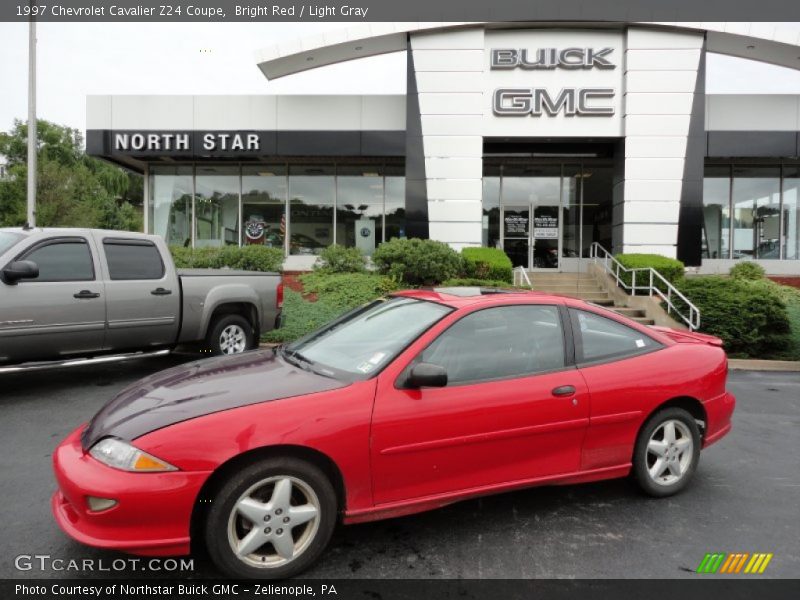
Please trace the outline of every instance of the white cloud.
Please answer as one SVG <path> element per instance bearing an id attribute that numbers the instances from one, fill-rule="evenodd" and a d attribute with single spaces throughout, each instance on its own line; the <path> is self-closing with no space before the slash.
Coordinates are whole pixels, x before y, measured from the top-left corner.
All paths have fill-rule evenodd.
<path id="1" fill-rule="evenodd" d="M 90 94 L 170 94 L 403 93 L 405 89 L 405 58 L 400 54 L 381 56 L 322 68 L 268 82 L 256 67 L 253 51 L 269 44 L 341 28 L 343 23 L 173 23 L 143 24 L 102 23 L 61 24 L 43 23 L 38 24 L 38 115 L 43 118 L 82 129 L 85 125 L 85 95 Z M 708 62 L 707 93 L 800 93 L 800 72 L 727 57 L 710 55 Z M 14 118 L 27 118 L 27 23 L 0 23 L 0 86 L 0 130 L 10 127 Z"/>

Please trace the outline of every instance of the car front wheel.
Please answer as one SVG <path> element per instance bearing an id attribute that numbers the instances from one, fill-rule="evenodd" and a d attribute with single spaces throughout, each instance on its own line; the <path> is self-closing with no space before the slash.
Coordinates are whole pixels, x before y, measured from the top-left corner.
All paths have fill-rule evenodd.
<path id="1" fill-rule="evenodd" d="M 313 464 L 291 458 L 275 458 L 253 465 L 230 477 L 213 500 L 206 524 L 205 539 L 210 556 L 218 568 L 228 576 L 240 578 L 280 579 L 294 576 L 307 568 L 317 560 L 329 542 L 336 523 L 337 503 L 335 491 L 325 474 Z"/>
<path id="2" fill-rule="evenodd" d="M 634 452 L 633 469 L 635 479 L 644 492 L 654 497 L 666 497 L 681 491 L 689 482 L 697 467 L 701 446 L 701 440 L 698 426 L 691 414 L 680 408 L 667 408 L 657 412 L 647 421 L 638 436 Z"/>

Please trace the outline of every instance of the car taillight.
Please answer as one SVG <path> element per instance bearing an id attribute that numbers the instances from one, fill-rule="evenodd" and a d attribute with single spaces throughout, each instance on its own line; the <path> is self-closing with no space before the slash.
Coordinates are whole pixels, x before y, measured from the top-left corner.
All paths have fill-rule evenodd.
<path id="1" fill-rule="evenodd" d="M 276 306 L 278 309 L 282 309 L 284 294 L 284 286 L 283 282 L 280 282 L 277 287 L 276 292 Z"/>

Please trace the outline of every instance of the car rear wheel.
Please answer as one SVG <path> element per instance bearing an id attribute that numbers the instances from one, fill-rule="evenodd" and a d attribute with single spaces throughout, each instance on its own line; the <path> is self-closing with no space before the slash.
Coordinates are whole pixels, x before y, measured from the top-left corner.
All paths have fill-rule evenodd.
<path id="1" fill-rule="evenodd" d="M 255 336 L 251 325 L 243 316 L 231 314 L 223 316 L 217 319 L 210 329 L 206 343 L 211 353 L 217 355 L 237 354 L 253 348 Z"/>
<path id="2" fill-rule="evenodd" d="M 222 487 L 213 500 L 206 524 L 205 539 L 209 553 L 216 566 L 228 576 L 239 578 L 279 579 L 294 576 L 309 567 L 323 552 L 329 541 L 336 523 L 337 507 L 336 494 L 329 480 L 322 471 L 312 464 L 292 458 L 275 458 L 253 465 L 233 475 Z"/>
<path id="3" fill-rule="evenodd" d="M 639 433 L 634 451 L 633 470 L 636 481 L 645 493 L 657 497 L 666 497 L 681 491 L 689 482 L 697 467 L 701 446 L 701 441 L 698 426 L 691 414 L 680 408 L 668 408 L 659 411 L 650 418 Z"/>

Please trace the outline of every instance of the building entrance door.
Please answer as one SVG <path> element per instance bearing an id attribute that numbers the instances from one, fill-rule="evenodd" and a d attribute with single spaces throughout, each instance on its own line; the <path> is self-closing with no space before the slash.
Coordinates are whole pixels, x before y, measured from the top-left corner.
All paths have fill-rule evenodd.
<path id="1" fill-rule="evenodd" d="M 522 266 L 526 269 L 559 269 L 560 208 L 557 202 L 553 205 L 535 205 L 503 206 L 503 248 L 511 260 L 514 267 Z"/>

